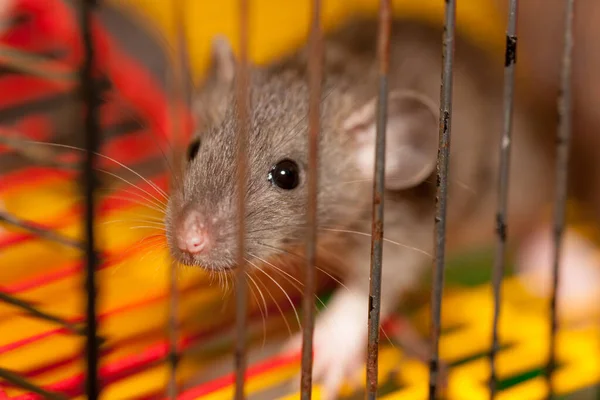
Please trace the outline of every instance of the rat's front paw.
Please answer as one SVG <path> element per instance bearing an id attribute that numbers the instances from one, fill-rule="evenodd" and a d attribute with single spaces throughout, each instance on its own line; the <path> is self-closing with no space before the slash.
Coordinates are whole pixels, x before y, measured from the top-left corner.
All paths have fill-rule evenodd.
<path id="1" fill-rule="evenodd" d="M 362 377 L 366 358 L 367 320 L 367 313 L 366 300 L 362 298 L 358 299 L 347 291 L 339 294 L 326 311 L 316 319 L 313 341 L 314 356 L 313 363 L 313 383 L 321 386 L 321 399 L 330 400 L 337 398 L 339 392 L 344 382 L 355 383 Z M 287 344 L 286 351 L 292 352 L 301 350 L 302 342 L 302 337 L 300 333 Z M 299 379 L 295 384 L 295 389 L 298 389 Z"/>

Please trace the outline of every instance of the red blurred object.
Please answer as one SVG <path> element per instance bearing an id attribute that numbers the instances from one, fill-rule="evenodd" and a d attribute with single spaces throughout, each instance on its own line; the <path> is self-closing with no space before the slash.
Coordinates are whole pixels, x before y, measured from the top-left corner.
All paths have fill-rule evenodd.
<path id="1" fill-rule="evenodd" d="M 181 102 L 177 106 L 177 115 L 173 116 L 173 110 L 169 108 L 168 88 L 166 85 L 167 57 L 163 47 L 160 52 L 143 50 L 146 46 L 125 46 L 120 38 L 134 34 L 151 44 L 154 49 L 161 47 L 150 32 L 144 32 L 140 24 L 136 24 L 135 17 L 124 14 L 123 10 L 103 5 L 102 14 L 94 19 L 93 26 L 94 45 L 98 77 L 106 77 L 118 94 L 118 98 L 149 124 L 152 133 L 164 139 L 170 139 L 167 134 L 174 125 L 172 118 L 177 118 L 184 131 L 182 137 L 187 138 L 193 126 L 191 115 L 186 105 Z M 75 10 L 69 0 L 16 0 L 13 14 L 18 22 L 2 36 L 2 43 L 17 50 L 54 57 L 74 72 L 82 61 L 83 50 Z M 0 77 L 0 107 L 16 106 L 38 98 L 44 98 L 76 88 L 72 83 L 60 85 L 35 77 L 9 74 Z M 159 63 L 159 71 L 151 71 L 148 66 Z"/>

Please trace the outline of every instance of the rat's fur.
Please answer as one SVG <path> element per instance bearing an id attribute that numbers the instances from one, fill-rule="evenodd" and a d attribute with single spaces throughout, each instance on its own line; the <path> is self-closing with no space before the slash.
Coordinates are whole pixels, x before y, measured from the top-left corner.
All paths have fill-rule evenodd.
<path id="1" fill-rule="evenodd" d="M 364 359 L 369 281 L 371 216 L 373 171 L 364 165 L 373 157 L 374 134 L 366 143 L 358 141 L 355 132 L 346 130 L 343 124 L 377 96 L 376 21 L 366 20 L 353 22 L 327 38 L 320 144 L 318 213 L 319 229 L 318 264 L 335 267 L 348 289 L 340 289 L 323 315 L 318 318 L 315 334 L 316 356 L 314 374 L 332 394 L 339 386 L 340 380 L 355 372 Z M 250 87 L 252 108 L 248 150 L 249 164 L 246 216 L 248 253 L 266 260 L 281 253 L 275 248 L 302 254 L 306 216 L 307 114 L 308 109 L 307 62 L 308 48 L 265 67 L 252 66 Z M 236 107 L 232 58 L 219 46 L 209 76 L 197 95 L 197 114 L 204 127 L 198 134 L 201 143 L 197 156 L 187 165 L 182 187 L 172 194 L 166 219 L 167 233 L 173 256 L 181 262 L 218 270 L 234 267 L 236 251 Z M 451 248 L 464 244 L 473 245 L 493 238 L 499 144 L 502 127 L 502 64 L 491 62 L 486 55 L 457 38 L 455 57 L 448 224 L 448 243 Z M 388 190 L 385 196 L 385 237 L 402 245 L 387 242 L 384 251 L 382 305 L 382 319 L 388 316 L 405 289 L 414 285 L 420 273 L 432 266 L 433 234 L 435 203 L 435 173 L 433 169 L 427 179 L 401 190 Z M 526 232 L 543 202 L 549 198 L 552 180 L 551 153 L 541 146 L 534 132 L 541 127 L 524 117 L 520 102 L 515 110 L 509 208 L 511 235 Z M 390 91 L 412 91 L 430 99 L 436 107 L 439 103 L 441 68 L 441 30 L 403 21 L 394 23 L 391 44 Z M 173 242 L 177 224 L 191 207 L 203 213 L 213 245 L 207 254 L 195 257 L 182 254 Z M 302 167 L 302 183 L 294 191 L 282 191 L 266 181 L 270 168 L 282 158 L 292 158 Z M 431 120 L 422 120 L 422 134 L 437 139 L 437 124 Z M 345 233 L 338 230 L 353 230 L 364 234 Z"/>

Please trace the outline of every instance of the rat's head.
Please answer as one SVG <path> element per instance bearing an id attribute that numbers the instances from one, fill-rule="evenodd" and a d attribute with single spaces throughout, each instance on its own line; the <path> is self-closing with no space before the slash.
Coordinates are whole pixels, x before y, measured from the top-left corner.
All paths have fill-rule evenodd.
<path id="1" fill-rule="evenodd" d="M 213 270 L 225 270 L 235 266 L 237 250 L 237 197 L 238 193 L 236 151 L 238 129 L 237 106 L 235 91 L 236 62 L 228 43 L 221 38 L 213 43 L 212 62 L 208 76 L 196 96 L 195 111 L 202 126 L 189 145 L 182 183 L 171 195 L 166 220 L 168 243 L 173 257 L 183 264 L 200 266 Z M 279 68 L 251 68 L 250 77 L 251 121 L 248 127 L 247 157 L 248 161 L 245 200 L 246 250 L 248 259 L 265 260 L 304 242 L 306 221 L 308 145 L 306 132 L 308 105 L 308 87 L 304 68 Z M 355 95 L 352 89 L 326 77 L 322 108 L 319 167 L 318 210 L 319 225 L 348 225 L 368 213 L 371 202 L 371 185 L 366 184 L 373 176 L 376 123 L 376 100 L 374 96 L 366 101 Z M 434 168 L 437 145 L 436 117 L 431 112 L 431 105 L 416 95 L 407 92 L 390 94 L 386 186 L 392 190 L 401 190 L 417 185 L 428 177 Z"/>

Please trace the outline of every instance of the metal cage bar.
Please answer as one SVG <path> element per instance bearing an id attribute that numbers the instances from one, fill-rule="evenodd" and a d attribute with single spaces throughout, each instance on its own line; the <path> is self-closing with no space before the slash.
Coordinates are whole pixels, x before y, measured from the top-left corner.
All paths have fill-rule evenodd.
<path id="1" fill-rule="evenodd" d="M 86 314 L 87 334 L 86 352 L 87 362 L 86 391 L 88 400 L 95 400 L 99 397 L 101 390 L 98 374 L 99 354 L 99 343 L 97 335 L 97 291 L 95 275 L 95 271 L 99 263 L 99 256 L 95 247 L 95 195 L 97 180 L 95 168 L 95 156 L 100 145 L 101 133 L 98 114 L 99 110 L 100 100 L 93 77 L 95 56 L 91 29 L 93 13 L 97 6 L 96 0 L 82 0 L 80 9 L 81 29 L 84 48 L 84 61 L 81 73 L 82 99 L 87 107 L 85 115 L 85 142 L 86 156 L 84 160 L 82 174 L 85 200 L 85 251 L 86 273 L 85 287 L 87 298 Z"/>
<path id="2" fill-rule="evenodd" d="M 561 63 L 560 86 L 558 98 L 558 126 L 556 140 L 556 179 L 554 213 L 553 240 L 552 289 L 550 304 L 550 343 L 548 363 L 546 368 L 548 389 L 548 399 L 552 398 L 554 394 L 554 386 L 552 380 L 553 374 L 556 368 L 556 351 L 558 327 L 557 302 L 557 296 L 559 285 L 559 269 L 566 215 L 566 208 L 568 177 L 568 169 L 571 137 L 572 131 L 572 89 L 571 85 L 572 69 L 572 51 L 574 43 L 574 18 L 575 0 L 565 0 L 565 18 L 563 51 Z"/>
<path id="3" fill-rule="evenodd" d="M 315 271 L 317 244 L 317 216 L 318 168 L 320 124 L 320 111 L 323 77 L 323 35 L 321 23 L 321 0 L 313 0 L 312 5 L 310 39 L 310 55 L 308 63 L 309 79 L 308 141 L 307 210 L 306 258 L 305 273 L 306 280 L 302 299 L 303 323 L 301 369 L 301 400 L 310 400 L 312 396 L 312 364 L 314 323 Z"/>
<path id="4" fill-rule="evenodd" d="M 80 76 L 82 100 L 88 105 L 85 119 L 86 151 L 81 177 L 84 195 L 84 231 L 86 240 L 81 243 L 5 214 L 0 214 L 0 221 L 19 226 L 41 237 L 83 250 L 86 269 L 86 329 L 80 329 L 50 314 L 43 313 L 12 296 L 0 294 L 0 300 L 19 307 L 38 317 L 63 325 L 73 332 L 86 335 L 86 393 L 88 399 L 97 399 L 102 390 L 98 375 L 100 337 L 98 337 L 96 268 L 100 262 L 95 241 L 95 200 L 96 184 L 95 159 L 101 140 L 99 117 L 99 93 L 93 78 L 95 56 L 91 28 L 92 13 L 97 6 L 96 0 L 81 0 L 79 9 L 85 57 Z M 315 266 L 317 247 L 317 205 L 320 116 L 323 76 L 323 35 L 321 23 L 321 0 L 313 0 L 310 41 L 308 134 L 309 144 L 306 252 L 306 284 L 303 299 L 303 335 L 301 377 L 301 399 L 308 400 L 312 397 L 312 361 L 314 318 Z M 381 0 L 379 14 L 378 56 L 379 62 L 379 84 L 376 150 L 373 190 L 373 220 L 371 244 L 371 267 L 367 364 L 367 393 L 369 400 L 377 397 L 378 354 L 382 260 L 385 153 L 391 13 L 391 0 Z M 436 196 L 434 285 L 431 296 L 431 328 L 433 348 L 430 365 L 429 399 L 436 399 L 439 368 L 439 344 L 441 325 L 441 305 L 444 280 L 446 219 L 452 112 L 452 89 L 456 0 L 447 0 L 443 44 Z M 249 0 L 240 0 L 240 60 L 236 83 L 236 94 L 238 109 L 237 177 L 238 197 L 238 267 L 236 271 L 237 290 L 236 297 L 235 399 L 244 399 L 246 366 L 247 280 L 245 265 L 245 198 L 248 167 L 246 151 L 251 117 L 251 104 L 249 88 L 248 45 Z M 554 247 L 552 291 L 550 305 L 550 343 L 547 369 L 548 397 L 552 399 L 554 392 L 552 377 L 555 370 L 558 326 L 557 301 L 561 248 L 565 224 L 569 157 L 572 128 L 572 59 L 575 0 L 565 0 L 565 24 L 558 110 L 556 182 L 553 236 Z M 494 399 L 497 389 L 495 362 L 499 346 L 498 328 L 501 312 L 501 288 L 506 256 L 507 212 L 517 41 L 517 0 L 510 0 L 506 38 L 503 105 L 504 119 L 503 133 L 500 144 L 500 168 L 498 178 L 498 205 L 496 217 L 497 244 L 493 278 L 494 302 L 492 345 L 490 352 L 490 397 Z M 2 369 L 0 375 L 9 381 L 49 398 L 62 398 L 62 395 L 46 391 L 13 373 Z M 176 398 L 175 371 L 177 352 L 177 334 L 170 339 L 172 370 L 170 381 L 170 397 Z M 171 309 L 170 325 L 175 331 L 177 322 Z M 176 289 L 171 275 L 171 296 Z"/>
<path id="5" fill-rule="evenodd" d="M 456 0 L 447 0 L 445 4 L 445 18 L 443 39 L 442 62 L 443 66 L 442 71 L 440 95 L 439 142 L 437 165 L 436 195 L 435 232 L 435 257 L 432 295 L 431 300 L 431 321 L 432 353 L 430 362 L 429 391 L 429 400 L 435 400 L 437 393 L 439 366 L 439 341 L 441 330 L 441 308 L 444 279 L 445 258 L 446 221 L 448 178 L 451 131 L 452 109 L 452 90 L 455 26 Z"/>
<path id="6" fill-rule="evenodd" d="M 187 43 L 185 33 L 185 27 L 184 8 L 187 3 L 186 1 L 172 2 L 173 23 L 177 28 L 174 52 L 173 85 L 171 92 L 171 111 L 174 118 L 171 135 L 171 139 L 173 144 L 170 148 L 171 164 L 167 161 L 167 166 L 171 171 L 170 186 L 174 187 L 180 183 L 175 175 L 181 172 L 175 167 L 178 161 L 183 158 L 183 152 L 179 145 L 183 142 L 182 133 L 184 129 L 183 125 L 178 117 L 181 113 L 178 105 L 182 100 L 187 107 L 191 104 L 191 91 L 186 85 L 191 86 L 189 76 L 188 53 L 186 49 Z M 179 312 L 180 296 L 177 284 L 177 269 L 178 265 L 173 259 L 168 268 L 169 295 L 168 310 L 168 328 L 169 350 L 168 358 L 169 374 L 167 392 L 168 398 L 172 400 L 177 399 L 180 390 L 177 380 L 178 368 L 181 356 L 180 343 L 180 333 Z"/>
<path id="7" fill-rule="evenodd" d="M 36 224 L 23 220 L 11 214 L 0 211 L 0 221 L 25 230 L 41 238 L 52 241 L 71 248 L 85 251 L 85 244 L 61 234 L 53 230 L 37 226 Z"/>
<path id="8" fill-rule="evenodd" d="M 378 45 L 379 78 L 376 137 L 372 214 L 371 257 L 369 305 L 368 314 L 367 389 L 368 398 L 373 400 L 377 398 L 378 378 L 378 357 L 380 322 L 382 268 L 383 258 L 384 212 L 385 166 L 386 132 L 388 112 L 388 75 L 390 59 L 391 7 L 391 0 L 380 0 L 379 20 Z"/>
<path id="9" fill-rule="evenodd" d="M 238 230 L 237 247 L 236 294 L 236 340 L 234 356 L 235 370 L 235 400 L 241 400 L 245 398 L 245 374 L 247 366 L 246 353 L 247 309 L 248 284 L 245 262 L 245 207 L 247 168 L 247 156 L 246 152 L 248 136 L 248 130 L 250 123 L 249 75 L 248 60 L 249 0 L 239 0 L 240 44 L 239 67 L 236 79 L 236 97 L 238 109 L 237 120 L 237 208 L 237 218 Z"/>
<path id="10" fill-rule="evenodd" d="M 499 144 L 500 158 L 498 181 L 498 191 L 496 221 L 496 229 L 497 243 L 492 280 L 494 303 L 492 334 L 492 345 L 490 351 L 490 398 L 494 399 L 497 391 L 496 356 L 500 346 L 498 334 L 498 328 L 501 311 L 501 298 L 502 281 L 506 265 L 507 222 L 509 179 L 514 99 L 515 77 L 517 42 L 517 14 L 518 0 L 510 0 L 506 36 L 503 104 L 503 133 Z"/>

